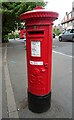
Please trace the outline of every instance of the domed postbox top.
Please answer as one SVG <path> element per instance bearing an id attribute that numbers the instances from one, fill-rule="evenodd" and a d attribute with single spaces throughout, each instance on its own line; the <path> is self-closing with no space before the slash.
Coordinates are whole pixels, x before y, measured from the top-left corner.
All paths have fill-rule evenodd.
<path id="1" fill-rule="evenodd" d="M 34 10 L 26 12 L 20 15 L 20 18 L 22 21 L 28 19 L 37 18 L 41 18 L 39 17 L 44 18 L 51 18 L 52 22 L 53 21 L 56 19 L 58 19 L 59 14 L 55 12 L 49 11 L 48 11 L 40 6 L 36 6 L 38 7 L 34 8 Z"/>

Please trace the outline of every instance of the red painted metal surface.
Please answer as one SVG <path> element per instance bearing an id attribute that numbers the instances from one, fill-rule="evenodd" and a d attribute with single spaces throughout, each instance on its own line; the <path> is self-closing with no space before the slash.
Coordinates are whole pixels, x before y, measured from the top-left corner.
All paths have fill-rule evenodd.
<path id="1" fill-rule="evenodd" d="M 20 39 L 24 39 L 26 34 L 24 33 L 26 33 L 24 29 L 21 29 L 19 35 L 20 33 Z"/>
<path id="2" fill-rule="evenodd" d="M 21 15 L 20 18 L 21 20 L 25 21 L 26 29 L 26 42 L 27 56 L 27 60 L 28 76 L 28 91 L 33 94 L 36 95 L 42 96 L 50 93 L 51 89 L 51 80 L 52 64 L 52 29 L 53 21 L 58 18 L 58 13 L 47 11 L 41 7 L 39 6 L 37 7 L 32 11 L 27 12 Z"/>

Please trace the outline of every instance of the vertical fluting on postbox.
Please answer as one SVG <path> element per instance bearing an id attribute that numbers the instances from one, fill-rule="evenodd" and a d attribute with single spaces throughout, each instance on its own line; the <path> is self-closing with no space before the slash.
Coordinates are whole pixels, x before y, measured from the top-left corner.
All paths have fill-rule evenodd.
<path id="1" fill-rule="evenodd" d="M 58 17 L 58 13 L 54 12 L 48 11 L 44 9 L 40 6 L 37 6 L 34 10 L 26 12 L 26 13 L 21 14 L 20 19 L 23 21 L 25 21 L 26 31 L 26 42 L 27 60 L 27 64 L 28 70 L 27 68 L 28 76 L 28 106 L 31 111 L 39 113 L 42 112 L 46 111 L 50 108 L 51 104 L 51 81 L 52 63 L 52 29 L 53 21 L 57 19 Z"/>

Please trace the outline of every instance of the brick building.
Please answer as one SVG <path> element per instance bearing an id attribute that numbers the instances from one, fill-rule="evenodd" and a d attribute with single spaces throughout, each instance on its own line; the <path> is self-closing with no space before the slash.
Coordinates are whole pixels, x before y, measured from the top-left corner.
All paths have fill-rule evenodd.
<path id="1" fill-rule="evenodd" d="M 65 29 L 69 27 L 74 27 L 74 0 L 72 3 L 72 11 L 68 13 L 67 11 L 66 14 L 61 23 L 63 27 L 63 29 Z"/>

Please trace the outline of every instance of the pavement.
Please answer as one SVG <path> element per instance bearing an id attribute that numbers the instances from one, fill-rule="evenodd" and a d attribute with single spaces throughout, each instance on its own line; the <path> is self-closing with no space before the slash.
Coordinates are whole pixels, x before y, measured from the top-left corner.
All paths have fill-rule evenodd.
<path id="1" fill-rule="evenodd" d="M 31 112 L 28 108 L 27 97 L 27 86 L 28 88 L 27 81 L 27 75 L 26 56 L 26 50 L 24 42 L 20 40 L 11 40 L 8 44 L 3 46 L 3 69 L 2 86 L 2 90 L 3 94 L 2 99 L 3 103 L 2 104 L 2 114 L 3 118 L 72 118 L 72 60 L 74 56 L 72 56 L 72 47 L 74 44 L 74 43 L 70 42 L 61 42 L 61 44 L 58 40 L 58 38 L 54 38 L 56 39 L 53 39 L 53 58 L 52 67 L 53 65 L 52 74 L 52 94 L 51 107 L 47 112 L 41 113 L 40 114 Z"/>

